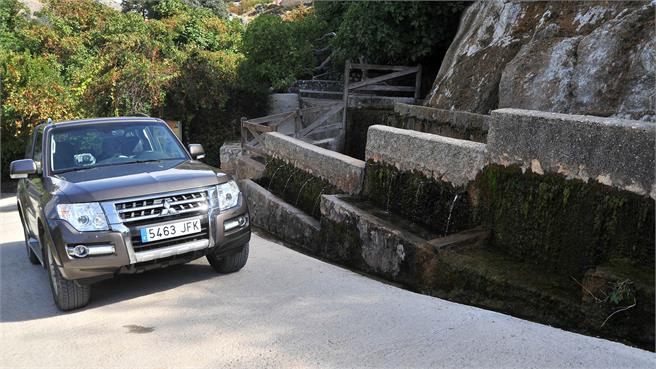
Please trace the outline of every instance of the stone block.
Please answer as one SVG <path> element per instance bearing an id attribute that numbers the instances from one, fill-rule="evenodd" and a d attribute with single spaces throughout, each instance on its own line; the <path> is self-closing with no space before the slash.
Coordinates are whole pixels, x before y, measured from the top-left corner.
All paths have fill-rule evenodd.
<path id="1" fill-rule="evenodd" d="M 384 126 L 376 125 L 370 127 L 368 131 L 365 159 L 386 163 L 395 167 L 401 171 L 417 171 L 428 177 L 452 184 L 457 187 L 464 186 L 474 179 L 485 163 L 485 144 L 445 137 L 411 130 L 407 130 Z"/>
<path id="2" fill-rule="evenodd" d="M 236 171 L 237 160 L 241 157 L 242 152 L 241 143 L 237 142 L 225 142 L 220 148 L 220 162 L 222 170 L 231 173 L 235 173 Z"/>
<path id="3" fill-rule="evenodd" d="M 263 174 L 265 170 L 265 165 L 251 158 L 246 156 L 241 156 L 237 161 L 235 171 L 237 179 L 259 179 Z"/>
<path id="4" fill-rule="evenodd" d="M 360 193 L 363 187 L 365 165 L 363 161 L 290 137 L 272 131 L 264 135 L 264 147 L 267 154 L 274 158 L 279 159 L 326 181 L 346 193 L 354 195 Z"/>
<path id="5" fill-rule="evenodd" d="M 265 230 L 298 247 L 305 248 L 311 247 L 317 243 L 317 238 L 320 228 L 319 222 L 302 211 L 287 203 L 256 183 L 250 180 L 242 180 L 239 183 L 241 189 L 245 195 L 247 200 L 252 224 Z"/>
<path id="6" fill-rule="evenodd" d="M 500 109 L 492 112 L 492 118 L 488 141 L 488 153 L 490 162 L 506 166 L 517 165 L 538 174 L 548 172 L 561 174 L 570 179 L 594 180 L 600 183 L 642 195 L 648 195 L 656 199 L 655 168 L 655 153 L 656 125 L 639 121 L 578 115 L 571 115 L 516 109 Z"/>
<path id="7" fill-rule="evenodd" d="M 368 211 L 359 207 L 352 203 L 343 195 L 323 195 L 321 199 L 321 222 L 323 241 L 318 251 L 321 256 L 359 269 L 368 272 L 383 276 L 393 281 L 402 282 L 413 285 L 416 281 L 411 275 L 415 272 L 415 268 L 411 264 L 415 250 L 426 243 L 426 239 L 422 238 L 411 232 L 401 229 L 398 225 L 380 218 Z"/>
<path id="8" fill-rule="evenodd" d="M 394 110 L 402 119 L 413 118 L 425 121 L 432 121 L 438 124 L 447 124 L 452 127 L 460 130 L 473 129 L 484 131 L 488 131 L 490 115 L 472 113 L 464 111 L 439 109 L 420 105 L 415 105 L 400 103 L 394 104 Z"/>

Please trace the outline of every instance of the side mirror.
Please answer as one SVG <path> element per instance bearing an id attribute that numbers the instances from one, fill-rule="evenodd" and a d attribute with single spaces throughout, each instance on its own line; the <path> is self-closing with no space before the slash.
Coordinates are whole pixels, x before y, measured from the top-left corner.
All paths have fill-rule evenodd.
<path id="1" fill-rule="evenodd" d="M 30 175 L 36 174 L 37 170 L 36 163 L 31 159 L 24 159 L 20 160 L 12 161 L 10 165 L 10 179 L 19 179 L 26 178 Z"/>
<path id="2" fill-rule="evenodd" d="M 202 159 L 205 157 L 205 153 L 203 148 L 201 144 L 189 144 L 188 148 L 189 152 L 193 159 L 198 160 Z"/>

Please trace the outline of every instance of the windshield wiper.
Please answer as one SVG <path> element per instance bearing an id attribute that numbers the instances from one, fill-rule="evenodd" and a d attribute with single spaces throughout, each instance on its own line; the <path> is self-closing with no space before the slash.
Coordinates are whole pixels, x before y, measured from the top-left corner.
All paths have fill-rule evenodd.
<path id="1" fill-rule="evenodd" d="M 70 172 L 85 170 L 93 169 L 99 167 L 97 166 L 90 166 L 88 167 L 79 167 L 55 171 L 54 172 L 55 175 L 62 174 Z"/>
<path id="2" fill-rule="evenodd" d="M 59 171 L 56 171 L 52 174 L 60 174 L 77 171 L 92 169 L 103 167 L 121 165 L 134 164 L 154 162 L 158 162 L 168 160 L 184 160 L 180 158 L 166 158 L 164 159 L 152 159 L 132 161 L 128 162 L 110 163 L 91 166 L 85 167 L 80 167 L 67 169 Z"/>

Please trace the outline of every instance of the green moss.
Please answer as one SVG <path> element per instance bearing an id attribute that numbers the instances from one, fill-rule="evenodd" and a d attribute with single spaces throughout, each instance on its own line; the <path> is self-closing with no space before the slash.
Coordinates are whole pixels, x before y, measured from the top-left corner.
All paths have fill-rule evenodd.
<path id="1" fill-rule="evenodd" d="M 266 160 L 265 172 L 261 178 L 256 182 L 270 191 L 290 204 L 302 210 L 306 213 L 318 219 L 320 215 L 320 195 L 325 194 L 338 194 L 342 192 L 326 181 L 281 160 L 268 157 Z"/>
<path id="2" fill-rule="evenodd" d="M 420 224 L 439 235 L 455 233 L 472 227 L 474 223 L 467 192 L 461 188 L 456 188 L 449 184 L 429 178 L 418 172 L 410 172 L 400 171 L 390 165 L 368 161 L 366 171 L 364 196 L 386 211 L 405 217 L 409 220 Z"/>
<path id="3" fill-rule="evenodd" d="M 492 242 L 494 246 L 529 263 L 579 276 L 588 268 L 611 258 L 626 258 L 634 263 L 654 266 L 654 199 L 605 186 L 593 181 L 569 180 L 558 174 L 538 175 L 530 172 L 522 173 L 520 167 L 505 167 L 493 165 L 485 168 L 473 185 L 479 189 L 481 209 L 477 210 L 478 218 L 493 230 Z"/>

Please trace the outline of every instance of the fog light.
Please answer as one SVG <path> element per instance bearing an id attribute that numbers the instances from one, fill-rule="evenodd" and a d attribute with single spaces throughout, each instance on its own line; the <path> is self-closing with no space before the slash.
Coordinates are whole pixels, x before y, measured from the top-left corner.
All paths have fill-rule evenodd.
<path id="1" fill-rule="evenodd" d="M 69 254 L 71 254 L 76 257 L 81 258 L 88 256 L 89 252 L 89 250 L 87 246 L 83 245 L 77 245 L 71 249 L 69 249 Z"/>
<path id="2" fill-rule="evenodd" d="M 81 244 L 74 246 L 67 246 L 66 250 L 70 258 L 83 258 L 97 256 L 115 254 L 115 248 L 113 245 L 109 244 L 83 245 Z"/>
<path id="3" fill-rule="evenodd" d="M 224 231 L 229 231 L 236 228 L 239 228 L 247 226 L 249 221 L 248 215 L 243 215 L 231 219 L 224 222 Z"/>

